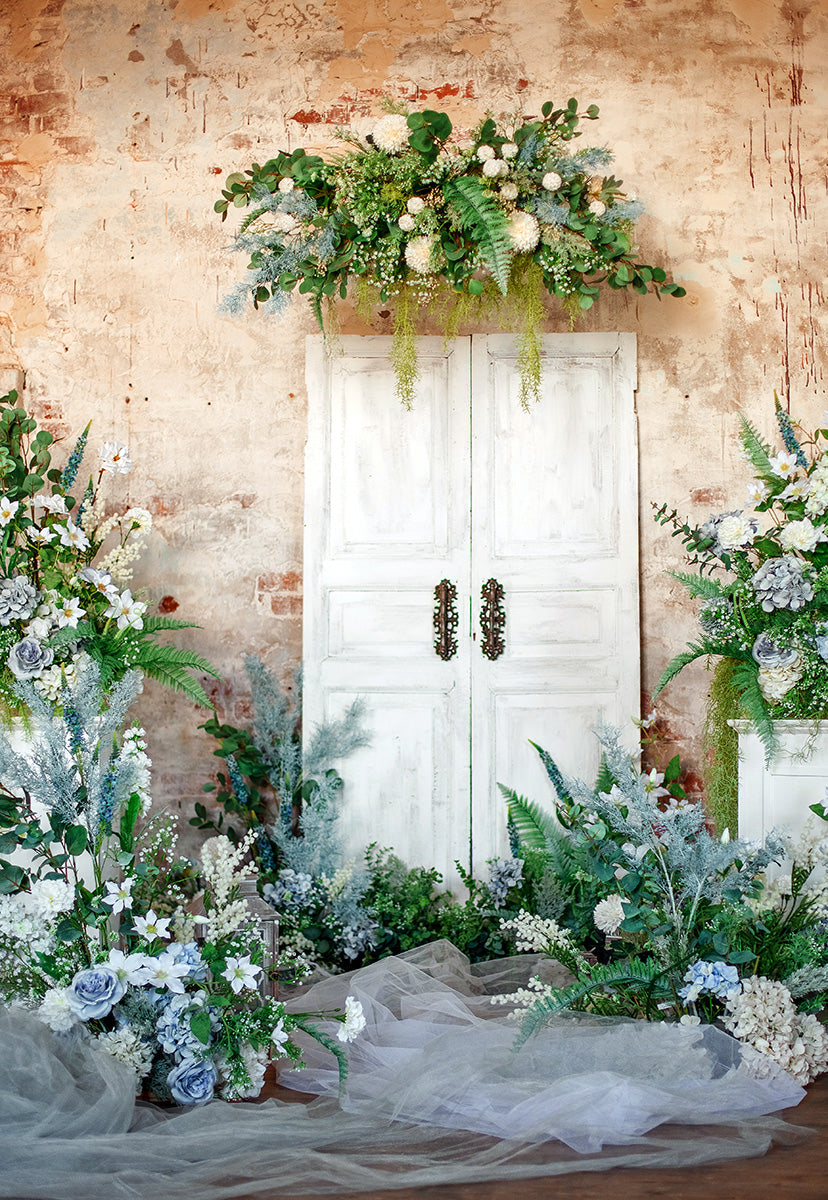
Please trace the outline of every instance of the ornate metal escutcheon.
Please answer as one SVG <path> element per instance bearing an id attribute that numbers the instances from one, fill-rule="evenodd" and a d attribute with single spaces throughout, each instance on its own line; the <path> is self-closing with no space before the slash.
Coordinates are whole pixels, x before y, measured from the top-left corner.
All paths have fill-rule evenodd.
<path id="1" fill-rule="evenodd" d="M 481 596 L 483 602 L 480 614 L 480 624 L 483 637 L 482 653 L 491 660 L 495 660 L 501 656 L 505 647 L 503 636 L 506 620 L 503 598 L 504 592 L 503 586 L 494 578 L 490 578 L 482 585 Z"/>
<path id="2" fill-rule="evenodd" d="M 435 607 L 433 616 L 435 653 L 444 660 L 450 660 L 457 652 L 457 643 L 456 634 L 458 623 L 458 614 L 456 604 L 456 587 L 448 579 L 444 579 L 434 588 Z"/>

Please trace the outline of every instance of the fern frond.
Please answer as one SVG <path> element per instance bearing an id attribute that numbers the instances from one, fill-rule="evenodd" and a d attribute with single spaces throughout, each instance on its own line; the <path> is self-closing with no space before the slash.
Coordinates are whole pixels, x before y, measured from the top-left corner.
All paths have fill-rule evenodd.
<path id="1" fill-rule="evenodd" d="M 549 840 L 557 835 L 558 829 L 552 814 L 544 812 L 536 803 L 525 798 L 503 784 L 497 784 L 508 805 L 509 820 L 514 823 L 522 846 L 527 848 L 544 850 Z"/>
<path id="2" fill-rule="evenodd" d="M 618 781 L 611 770 L 607 761 L 606 755 L 602 753 L 600 763 L 599 770 L 594 789 L 595 792 L 601 794 L 609 794 Z"/>
<path id="3" fill-rule="evenodd" d="M 728 595 L 727 586 L 720 583 L 708 576 L 697 576 L 684 572 L 671 570 L 666 573 L 686 588 L 692 597 L 699 597 L 706 599 L 724 597 Z"/>
<path id="4" fill-rule="evenodd" d="M 193 622 L 183 620 L 163 615 L 153 616 L 145 616 L 141 619 L 143 620 L 143 633 L 150 634 L 164 630 L 177 630 L 187 628 L 201 628 Z"/>
<path id="5" fill-rule="evenodd" d="M 770 764 L 778 749 L 778 737 L 759 684 L 757 667 L 752 660 L 738 660 L 734 666 L 732 678 L 746 716 L 750 720 L 764 746 L 766 763 Z"/>
<path id="6" fill-rule="evenodd" d="M 564 777 L 547 751 L 530 740 L 530 743 L 538 753 L 545 768 L 548 776 L 554 787 L 560 802 L 565 806 L 571 805 L 571 798 L 568 793 Z"/>
<path id="7" fill-rule="evenodd" d="M 719 652 L 711 647 L 706 641 L 699 643 L 690 643 L 688 649 L 675 656 L 664 670 L 652 695 L 654 701 L 661 692 L 680 672 L 685 666 L 699 658 L 710 654 Z"/>
<path id="8" fill-rule="evenodd" d="M 219 679 L 219 674 L 207 660 L 191 651 L 174 647 L 148 643 L 139 647 L 134 663 L 135 667 L 172 689 L 183 693 L 200 706 L 212 709 L 214 707 L 202 687 L 189 672 L 197 671 Z"/>
<path id="9" fill-rule="evenodd" d="M 443 190 L 446 201 L 453 206 L 462 229 L 473 236 L 486 263 L 502 294 L 507 294 L 512 255 L 512 248 L 508 233 L 508 221 L 503 211 L 496 202 L 487 188 L 476 178 L 469 176 L 462 176 L 446 183 Z"/>
<path id="10" fill-rule="evenodd" d="M 569 1009 L 579 1011 L 587 1010 L 600 1015 L 630 1015 L 630 994 L 638 995 L 645 1014 L 651 1013 L 657 999 L 668 992 L 665 984 L 659 986 L 659 982 L 668 972 L 656 963 L 633 958 L 622 964 L 594 964 L 574 983 L 538 999 L 523 1018 L 516 1041 L 517 1048 L 535 1034 L 555 1015 Z"/>
<path id="11" fill-rule="evenodd" d="M 741 425 L 741 440 L 746 453 L 757 472 L 763 476 L 775 478 L 770 462 L 770 457 L 773 452 L 772 447 L 762 439 L 755 428 L 743 413 L 738 413 Z"/>

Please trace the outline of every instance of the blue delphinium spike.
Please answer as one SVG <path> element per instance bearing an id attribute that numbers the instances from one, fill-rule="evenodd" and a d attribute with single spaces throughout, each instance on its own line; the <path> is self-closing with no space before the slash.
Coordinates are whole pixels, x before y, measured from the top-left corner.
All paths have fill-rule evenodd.
<path id="1" fill-rule="evenodd" d="M 794 455 L 798 466 L 806 469 L 808 465 L 807 459 L 793 431 L 789 415 L 781 405 L 776 392 L 774 392 L 775 409 L 777 421 L 785 448 L 790 454 Z"/>
<path id="2" fill-rule="evenodd" d="M 74 518 L 75 523 L 79 525 L 82 515 L 91 502 L 94 495 L 94 485 L 91 476 L 85 489 L 80 503 Z"/>
<path id="3" fill-rule="evenodd" d="M 521 846 L 516 824 L 510 815 L 507 820 L 507 831 L 510 849 L 510 852 L 513 858 L 519 858 L 521 853 Z"/>
<path id="4" fill-rule="evenodd" d="M 60 485 L 63 490 L 67 491 L 74 485 L 85 450 L 91 423 L 89 423 L 79 437 L 61 474 Z"/>
<path id="5" fill-rule="evenodd" d="M 230 779 L 235 797 L 239 803 L 246 807 L 250 807 L 250 799 L 248 790 L 234 756 L 230 754 L 225 759 Z"/>
<path id="6" fill-rule="evenodd" d="M 277 863 L 272 842 L 271 841 L 264 826 L 258 826 L 256 832 L 256 847 L 263 869 L 269 873 L 275 873 L 277 869 Z"/>

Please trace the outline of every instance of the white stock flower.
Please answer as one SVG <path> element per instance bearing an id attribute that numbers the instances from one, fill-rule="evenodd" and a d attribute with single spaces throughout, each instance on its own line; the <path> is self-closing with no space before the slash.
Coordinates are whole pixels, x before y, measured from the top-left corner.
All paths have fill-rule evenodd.
<path id="1" fill-rule="evenodd" d="M 345 1020 L 337 1029 L 337 1038 L 344 1043 L 354 1041 L 366 1025 L 366 1020 L 361 1003 L 352 996 L 347 996 L 345 1004 Z"/>
<path id="2" fill-rule="evenodd" d="M 514 213 L 510 216 L 508 223 L 508 235 L 511 243 L 516 252 L 523 253 L 533 250 L 539 241 L 540 229 L 537 219 L 531 214 L 522 210 Z"/>
<path id="3" fill-rule="evenodd" d="M 400 114 L 389 114 L 380 119 L 372 131 L 373 145 L 389 154 L 397 154 L 407 147 L 410 130 L 406 117 Z"/>
<path id="4" fill-rule="evenodd" d="M 795 550 L 801 552 L 809 552 L 815 549 L 818 544 L 828 540 L 824 527 L 816 528 L 808 517 L 799 520 L 790 522 L 781 528 L 779 535 L 779 543 L 786 551 Z"/>
<path id="5" fill-rule="evenodd" d="M 113 441 L 108 441 L 98 451 L 99 461 L 99 469 L 104 472 L 128 474 L 132 469 L 132 463 L 130 459 L 128 447 Z"/>
<path id="6" fill-rule="evenodd" d="M 614 935 L 620 927 L 625 917 L 623 906 L 623 897 L 618 894 L 614 894 L 596 903 L 593 913 L 593 921 L 598 930 L 609 935 Z"/>
<path id="7" fill-rule="evenodd" d="M 242 956 L 228 956 L 226 960 L 226 968 L 221 974 L 229 983 L 234 993 L 238 994 L 244 989 L 254 990 L 258 987 L 257 977 L 262 971 L 261 966 L 252 963 L 250 954 Z"/>
<path id="8" fill-rule="evenodd" d="M 545 173 L 542 179 L 542 187 L 549 191 L 556 191 L 561 188 L 563 181 L 561 176 L 556 171 L 550 171 Z"/>
<path id="9" fill-rule="evenodd" d="M 407 244 L 405 250 L 405 260 L 410 269 L 419 274 L 425 275 L 434 273 L 435 268 L 432 262 L 432 254 L 433 238 L 429 236 L 421 236 L 411 239 Z"/>

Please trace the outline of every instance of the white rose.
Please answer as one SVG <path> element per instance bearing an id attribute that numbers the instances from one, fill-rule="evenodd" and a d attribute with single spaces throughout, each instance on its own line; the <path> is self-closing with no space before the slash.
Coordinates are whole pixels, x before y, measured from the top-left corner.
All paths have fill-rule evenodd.
<path id="1" fill-rule="evenodd" d="M 825 529 L 815 527 L 807 517 L 800 520 L 790 522 L 782 528 L 779 534 L 780 545 L 786 550 L 796 550 L 802 552 L 808 552 L 814 550 L 819 543 L 827 540 Z"/>

